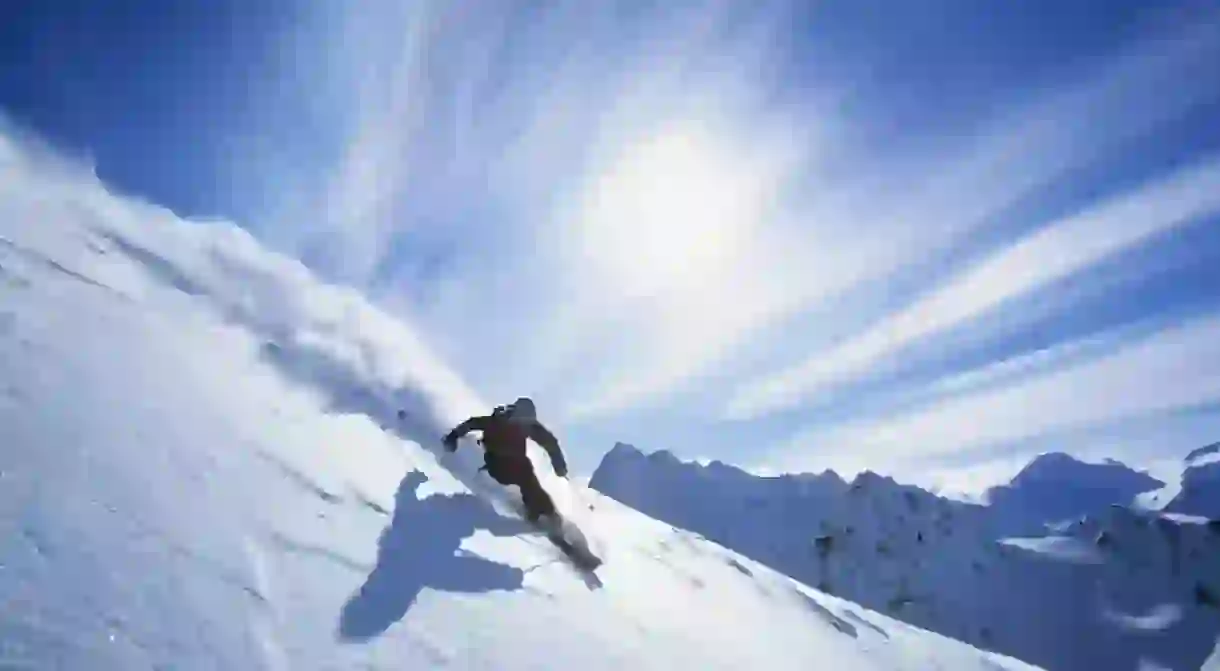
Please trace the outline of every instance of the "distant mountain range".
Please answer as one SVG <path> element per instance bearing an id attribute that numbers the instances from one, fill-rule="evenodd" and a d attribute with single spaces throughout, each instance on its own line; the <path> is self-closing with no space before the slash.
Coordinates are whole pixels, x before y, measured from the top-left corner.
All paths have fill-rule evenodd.
<path id="1" fill-rule="evenodd" d="M 868 471 L 848 482 L 833 472 L 762 477 L 717 461 L 704 465 L 684 462 L 665 450 L 647 454 L 620 442 L 605 457 L 591 478 L 590 486 L 650 516 L 690 530 L 819 589 L 881 611 L 917 626 L 1051 669 L 1197 669 L 1214 653 L 1220 622 L 1220 443 L 1188 454 L 1177 493 L 1158 508 L 1136 502 L 1171 488 L 1160 480 L 1114 460 L 1090 464 L 1063 453 L 1039 454 L 1007 484 L 989 489 L 981 503 L 955 501 Z"/>

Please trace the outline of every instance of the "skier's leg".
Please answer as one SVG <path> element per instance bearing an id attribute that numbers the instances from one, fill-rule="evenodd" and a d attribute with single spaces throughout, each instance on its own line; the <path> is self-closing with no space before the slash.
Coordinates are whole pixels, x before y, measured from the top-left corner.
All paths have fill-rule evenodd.
<path id="1" fill-rule="evenodd" d="M 553 501 L 547 491 L 543 488 L 531 466 L 527 465 L 519 477 L 518 485 L 530 520 L 536 520 L 541 517 L 553 515 L 556 511 Z"/>
<path id="2" fill-rule="evenodd" d="M 492 452 L 488 451 L 484 455 L 484 467 L 480 470 L 485 470 L 495 481 L 502 485 L 510 485 L 517 484 L 518 475 L 512 462 Z"/>
<path id="3" fill-rule="evenodd" d="M 489 451 L 485 455 L 485 469 L 492 478 L 503 485 L 516 485 L 519 489 L 527 517 L 532 521 L 555 512 L 555 507 L 549 495 L 541 485 L 528 458 L 507 458 Z"/>

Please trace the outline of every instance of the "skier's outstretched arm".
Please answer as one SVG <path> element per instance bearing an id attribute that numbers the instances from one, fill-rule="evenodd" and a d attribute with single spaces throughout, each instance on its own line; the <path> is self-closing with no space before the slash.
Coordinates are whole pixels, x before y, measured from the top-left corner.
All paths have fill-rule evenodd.
<path id="1" fill-rule="evenodd" d="M 546 427 L 539 422 L 533 422 L 529 436 L 545 450 L 550 458 L 553 467 L 557 475 L 561 477 L 567 477 L 567 467 L 565 459 L 557 439 Z"/>
<path id="2" fill-rule="evenodd" d="M 475 416 L 466 420 L 455 427 L 442 439 L 445 446 L 449 451 L 453 451 L 457 449 L 457 440 L 474 430 L 486 430 L 490 422 L 491 418 L 486 416 Z"/>

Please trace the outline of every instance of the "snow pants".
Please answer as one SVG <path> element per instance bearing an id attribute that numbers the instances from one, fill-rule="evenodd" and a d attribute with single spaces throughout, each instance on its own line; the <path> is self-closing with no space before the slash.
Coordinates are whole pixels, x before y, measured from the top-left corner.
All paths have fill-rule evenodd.
<path id="1" fill-rule="evenodd" d="M 484 452 L 485 469 L 492 478 L 503 485 L 514 485 L 518 487 L 528 516 L 532 519 L 555 513 L 555 506 L 550 496 L 542 486 L 534 470 L 532 462 L 525 456 L 520 457 L 506 456 L 488 450 Z"/>

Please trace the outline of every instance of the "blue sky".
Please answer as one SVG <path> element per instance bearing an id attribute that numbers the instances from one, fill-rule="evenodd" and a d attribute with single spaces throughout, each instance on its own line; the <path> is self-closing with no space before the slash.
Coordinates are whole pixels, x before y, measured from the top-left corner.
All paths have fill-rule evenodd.
<path id="1" fill-rule="evenodd" d="M 873 469 L 923 481 L 1002 472 L 1038 450 L 1060 449 L 1145 463 L 1174 458 L 1220 434 L 1220 90 L 1220 13 L 1209 2 L 1037 1 L 582 3 L 579 8 L 535 3 L 204 3 L 55 1 L 0 9 L 0 112 L 90 163 L 106 183 L 190 217 L 229 219 L 334 281 L 352 284 L 414 326 L 457 373 L 489 399 L 533 395 L 585 470 L 616 440 L 767 470 Z"/>

